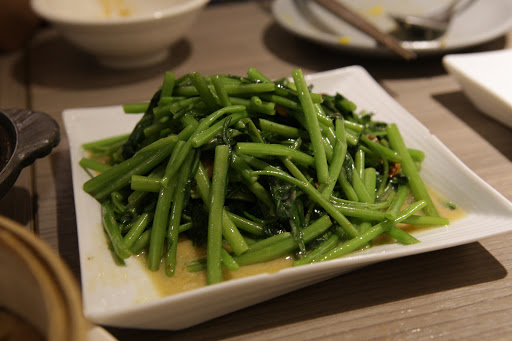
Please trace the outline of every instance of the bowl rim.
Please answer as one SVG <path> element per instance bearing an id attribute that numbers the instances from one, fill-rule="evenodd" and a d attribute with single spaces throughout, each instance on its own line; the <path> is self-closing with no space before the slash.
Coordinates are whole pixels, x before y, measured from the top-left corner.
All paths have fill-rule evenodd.
<path id="1" fill-rule="evenodd" d="M 2 301 L 1 306 L 8 311 L 17 315 L 29 323 L 46 338 L 51 337 L 52 339 L 63 340 L 68 333 L 68 329 L 67 319 L 65 315 L 65 304 L 59 291 L 58 285 L 47 270 L 45 264 L 40 260 L 35 258 L 35 253 L 31 250 L 30 242 L 17 234 L 13 234 L 9 227 L 6 228 L 3 220 L 0 220 L 0 247 L 10 255 L 11 260 L 15 258 L 18 262 L 22 263 L 24 268 L 20 272 L 27 274 L 31 279 L 37 283 L 38 290 L 35 291 L 41 296 L 42 309 L 45 313 L 43 321 L 47 329 L 40 329 L 38 323 L 29 319 L 26 313 L 22 313 L 12 306 Z M 34 294 L 33 290 L 30 294 Z"/>
<path id="2" fill-rule="evenodd" d="M 91 327 L 90 322 L 86 320 L 83 314 L 83 304 L 78 282 L 65 261 L 47 243 L 30 231 L 26 229 L 17 222 L 7 217 L 0 215 L 0 232 L 2 240 L 1 244 L 11 249 L 14 255 L 26 264 L 28 271 L 34 275 L 40 282 L 44 293 L 52 296 L 45 298 L 46 309 L 60 308 L 60 311 L 53 311 L 49 324 L 48 336 L 52 336 L 59 341 L 69 337 L 77 341 L 85 341 L 86 331 Z"/>
<path id="3" fill-rule="evenodd" d="M 50 6 L 46 6 L 46 0 L 30 0 L 31 8 L 39 15 L 45 19 L 54 23 L 60 24 L 80 26 L 111 26 L 144 23 L 171 18 L 197 10 L 207 4 L 211 0 L 188 0 L 182 1 L 170 7 L 147 14 L 125 17 L 103 18 L 95 18 L 87 17 L 83 18 L 75 17 L 71 18 L 66 16 L 60 15 L 53 11 Z"/>

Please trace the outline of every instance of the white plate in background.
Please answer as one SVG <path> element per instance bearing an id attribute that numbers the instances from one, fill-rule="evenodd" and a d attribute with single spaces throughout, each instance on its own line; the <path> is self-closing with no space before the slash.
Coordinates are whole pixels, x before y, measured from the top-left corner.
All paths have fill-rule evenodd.
<path id="1" fill-rule="evenodd" d="M 308 40 L 342 51 L 375 56 L 395 56 L 386 48 L 381 46 L 372 38 L 361 32 L 325 9 L 320 5 L 310 0 L 274 0 L 272 7 L 273 15 L 277 23 L 290 32 Z M 444 54 L 453 51 L 477 45 L 499 37 L 507 33 L 512 27 L 512 2 L 507 0 L 478 0 L 455 17 L 446 34 L 440 40 L 440 44 L 404 43 L 404 47 L 411 49 L 419 56 Z M 364 0 L 356 1 L 340 0 L 385 32 L 391 32 L 395 27 L 394 23 L 389 17 L 387 13 L 423 15 L 430 13 L 447 4 L 447 0 Z"/>
<path id="2" fill-rule="evenodd" d="M 78 164 L 84 153 L 81 147 L 83 143 L 131 131 L 140 115 L 124 115 L 121 106 L 74 109 L 64 110 L 63 117 L 66 131 L 69 137 L 80 256 L 82 289 L 85 317 L 99 324 L 131 328 L 175 330 L 185 328 L 234 311 L 377 262 L 464 244 L 502 233 L 512 231 L 512 204 L 470 170 L 416 119 L 387 94 L 363 68 L 354 66 L 305 76 L 309 84 L 313 84 L 315 92 L 332 94 L 339 92 L 358 104 L 358 110 L 374 111 L 376 120 L 397 123 L 408 146 L 424 150 L 426 154 L 421 173 L 426 183 L 467 212 L 466 217 L 453 222 L 450 226 L 424 230 L 414 234 L 421 243 L 407 246 L 396 244 L 382 245 L 332 261 L 299 267 L 294 267 L 271 274 L 263 274 L 241 279 L 233 280 L 167 297 L 160 297 L 140 262 L 131 258 L 126 260 L 127 266 L 123 267 L 115 265 L 109 252 L 101 225 L 100 208 L 98 202 L 82 190 L 82 184 L 90 178 Z"/>
<path id="3" fill-rule="evenodd" d="M 474 105 L 482 112 L 508 126 L 512 129 L 512 49 L 494 51 L 462 54 L 451 54 L 443 57 L 443 64 L 446 70 L 457 80 L 465 94 Z"/>

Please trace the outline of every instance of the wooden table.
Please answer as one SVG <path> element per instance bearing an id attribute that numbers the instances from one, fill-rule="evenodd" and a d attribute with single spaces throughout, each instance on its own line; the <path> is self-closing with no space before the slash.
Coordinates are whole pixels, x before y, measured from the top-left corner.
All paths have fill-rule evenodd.
<path id="1" fill-rule="evenodd" d="M 445 73 L 439 57 L 422 59 L 409 63 L 349 55 L 332 51 L 297 38 L 279 28 L 273 20 L 267 2 L 245 2 L 210 6 L 183 40 L 175 44 L 168 60 L 163 64 L 142 70 L 116 71 L 99 67 L 93 59 L 66 42 L 50 28 L 42 29 L 26 50 L 0 54 L 0 108 L 25 107 L 49 113 L 62 125 L 61 113 L 65 108 L 110 105 L 147 100 L 160 84 L 164 70 L 172 70 L 179 75 L 196 70 L 204 74 L 221 73 L 243 74 L 249 66 L 254 66 L 273 78 L 288 76 L 293 69 L 301 67 L 305 74 L 357 64 L 366 68 L 392 96 L 423 123 L 469 167 L 508 199 L 512 201 L 512 131 L 477 111 L 467 99 L 454 79 Z M 511 233 L 466 245 L 376 264 L 210 321 L 193 328 L 175 332 L 108 329 L 120 340 L 219 340 L 223 339 L 266 340 L 292 338 L 298 340 L 329 339 L 359 340 L 378 339 L 411 340 L 435 339 L 472 340 L 509 340 L 512 336 L 512 278 L 508 272 L 512 270 Z M 13 188 L 0 203 L 0 213 L 10 217 L 33 229 L 61 255 L 79 278 L 79 266 L 70 159 L 66 133 L 63 129 L 61 143 L 50 155 L 24 170 Z M 471 51 L 480 51 L 512 47 L 510 33 Z"/>

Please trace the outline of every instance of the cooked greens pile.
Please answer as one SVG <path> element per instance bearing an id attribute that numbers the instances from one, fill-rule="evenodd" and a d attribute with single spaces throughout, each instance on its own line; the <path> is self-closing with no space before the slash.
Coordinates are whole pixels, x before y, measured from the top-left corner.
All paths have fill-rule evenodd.
<path id="1" fill-rule="evenodd" d="M 157 271 L 163 262 L 167 276 L 175 274 L 178 238 L 189 238 L 196 246 L 206 246 L 207 256 L 189 267 L 190 271 L 207 271 L 207 284 L 222 282 L 222 266 L 234 271 L 241 266 L 266 261 L 291 254 L 296 258 L 295 265 L 325 261 L 371 246 L 371 240 L 381 234 L 386 234 L 403 244 L 417 243 L 417 239 L 396 226 L 399 222 L 420 225 L 447 225 L 449 220 L 440 217 L 419 174 L 424 152 L 407 148 L 396 125 L 375 121 L 370 113 L 358 112 L 354 103 L 340 94 L 326 95 L 313 92 L 300 69 L 294 70 L 291 79 L 271 81 L 255 68 L 249 68 L 247 76 L 217 75 L 205 77 L 198 73 L 191 73 L 178 78 L 171 72 L 166 72 L 162 85 L 149 102 L 125 105 L 125 113 L 145 113 L 131 133 L 88 143 L 82 147 L 90 154 L 79 162 L 86 169 L 96 173 L 82 188 L 101 203 L 103 224 L 113 253 L 119 261 L 146 250 L 149 270 Z"/>

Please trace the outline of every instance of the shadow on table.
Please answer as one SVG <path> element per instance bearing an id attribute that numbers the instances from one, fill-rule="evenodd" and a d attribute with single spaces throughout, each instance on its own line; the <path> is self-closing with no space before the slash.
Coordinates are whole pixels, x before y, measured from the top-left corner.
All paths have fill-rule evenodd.
<path id="1" fill-rule="evenodd" d="M 128 84 L 162 75 L 166 71 L 175 68 L 189 58 L 192 48 L 190 42 L 184 39 L 178 41 L 170 47 L 169 57 L 164 61 L 154 66 L 132 69 L 122 69 L 118 70 L 101 66 L 94 57 L 77 48 L 54 32 L 50 31 L 40 35 L 38 40 L 33 43 L 29 51 L 31 62 L 45 64 L 45 68 L 38 68 L 30 73 L 30 81 L 33 85 L 53 88 L 87 90 L 88 89 L 99 89 Z M 12 69 L 13 77 L 22 83 L 26 80 L 20 79 L 24 65 L 22 60 Z M 92 73 L 96 77 L 89 77 Z"/>
<path id="2" fill-rule="evenodd" d="M 119 329 L 111 328 L 110 331 L 121 340 L 153 339 L 158 340 L 176 339 L 197 340 L 218 340 L 299 323 L 304 320 L 310 321 L 324 317 L 421 296 L 503 279 L 507 274 L 506 270 L 480 243 L 472 243 L 462 246 L 388 261 L 370 266 L 276 298 L 181 331 L 148 331 Z"/>
<path id="3" fill-rule="evenodd" d="M 76 276 L 78 283 L 80 283 L 80 263 L 78 249 L 78 241 L 73 188 L 70 156 L 67 150 L 56 149 L 48 157 L 53 174 L 52 178 L 55 179 L 54 183 L 56 196 L 55 200 L 56 204 L 56 233 L 58 244 L 58 252 Z"/>
<path id="4" fill-rule="evenodd" d="M 506 157 L 512 161 L 512 146 L 510 142 L 512 141 L 512 129 L 479 111 L 469 100 L 462 91 L 458 91 L 434 95 L 433 98 L 464 122 L 492 145 Z M 468 108 L 475 108 L 469 111 Z"/>
<path id="5" fill-rule="evenodd" d="M 415 78 L 430 77 L 447 73 L 442 65 L 442 56 L 438 55 L 422 57 L 412 61 L 405 61 L 395 56 L 381 57 L 365 53 L 357 54 L 348 50 L 344 51 L 314 43 L 296 36 L 283 29 L 276 23 L 272 23 L 265 30 L 263 40 L 266 48 L 279 58 L 291 64 L 297 65 L 302 68 L 310 69 L 316 72 L 325 71 L 352 65 L 362 65 L 375 79 Z M 464 51 L 469 52 L 503 49 L 506 43 L 505 37 L 500 37 L 491 41 Z"/>
<path id="6" fill-rule="evenodd" d="M 15 221 L 24 226 L 30 227 L 29 224 L 35 212 L 33 212 L 35 200 L 30 191 L 25 188 L 15 185 L 0 199 L 0 215 Z"/>

